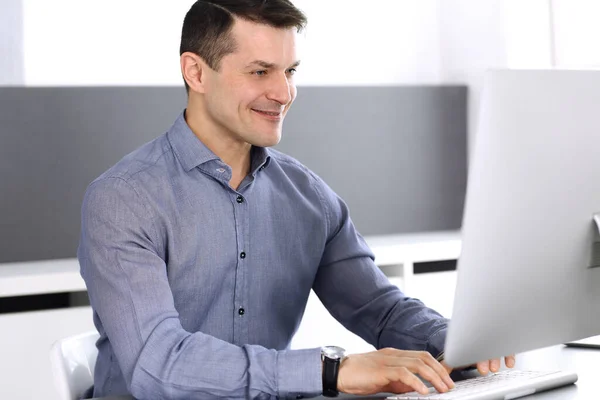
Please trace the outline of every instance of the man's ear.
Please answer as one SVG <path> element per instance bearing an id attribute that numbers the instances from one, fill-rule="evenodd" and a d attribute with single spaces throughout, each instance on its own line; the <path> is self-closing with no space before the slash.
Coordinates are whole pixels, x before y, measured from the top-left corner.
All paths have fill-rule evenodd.
<path id="1" fill-rule="evenodd" d="M 205 84 L 206 72 L 209 67 L 200 56 L 191 52 L 184 52 L 180 58 L 181 69 L 183 77 L 192 91 L 200 93 L 205 93 Z"/>

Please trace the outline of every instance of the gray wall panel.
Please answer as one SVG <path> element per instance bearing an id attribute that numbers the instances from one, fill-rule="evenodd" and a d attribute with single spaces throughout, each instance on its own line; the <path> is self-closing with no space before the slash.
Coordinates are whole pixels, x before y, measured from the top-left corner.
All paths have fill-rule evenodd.
<path id="1" fill-rule="evenodd" d="M 299 96 L 284 124 L 284 138 L 278 148 L 303 162 L 326 180 L 349 204 L 354 221 L 364 235 L 459 228 L 466 184 L 466 87 L 364 87 L 338 88 L 300 87 Z M 78 241 L 80 204 L 85 189 L 92 180 L 130 151 L 164 132 L 185 106 L 185 91 L 181 88 L 167 87 L 21 88 L 7 87 L 0 90 L 0 262 L 7 262 L 74 257 Z"/>
<path id="2" fill-rule="evenodd" d="M 286 119 L 283 139 L 279 147 L 285 152 L 293 155 L 320 175 L 348 203 L 354 223 L 364 235 L 455 229 L 460 227 L 466 187 L 466 88 L 461 86 L 431 87 L 392 87 L 312 88 L 308 91 L 302 88 L 290 114 Z"/>

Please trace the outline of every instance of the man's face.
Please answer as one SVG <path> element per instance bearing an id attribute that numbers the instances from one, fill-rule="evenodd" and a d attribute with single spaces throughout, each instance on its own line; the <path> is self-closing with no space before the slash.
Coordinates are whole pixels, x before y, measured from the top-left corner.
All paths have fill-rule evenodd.
<path id="1" fill-rule="evenodd" d="M 224 134 L 228 135 L 233 140 L 263 147 L 272 146 L 278 143 L 281 137 L 283 119 L 296 96 L 296 88 L 292 77 L 298 64 L 296 56 L 296 28 L 281 29 L 237 19 L 231 32 L 236 44 L 236 50 L 222 58 L 219 71 L 208 70 L 205 82 L 205 99 L 208 115 Z"/>

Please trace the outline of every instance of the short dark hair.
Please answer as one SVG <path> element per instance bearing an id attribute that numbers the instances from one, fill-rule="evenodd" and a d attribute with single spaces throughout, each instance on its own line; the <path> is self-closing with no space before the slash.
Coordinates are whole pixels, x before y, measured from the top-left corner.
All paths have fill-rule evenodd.
<path id="1" fill-rule="evenodd" d="M 307 17 L 288 0 L 198 0 L 192 6 L 185 17 L 182 30 L 180 49 L 180 55 L 186 52 L 191 52 L 201 57 L 212 70 L 218 71 L 220 67 L 220 61 L 226 55 L 235 51 L 236 44 L 230 33 L 234 23 L 234 16 L 245 20 L 268 25 L 278 28 L 296 28 L 299 32 L 306 27 Z M 190 90 L 186 81 L 186 90 Z"/>

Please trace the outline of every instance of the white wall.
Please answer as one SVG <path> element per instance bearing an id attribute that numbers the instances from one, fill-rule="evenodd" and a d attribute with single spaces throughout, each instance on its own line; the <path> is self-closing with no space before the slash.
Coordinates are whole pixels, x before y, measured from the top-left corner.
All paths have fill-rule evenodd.
<path id="1" fill-rule="evenodd" d="M 140 0 L 107 0 L 100 2 L 73 0 L 24 0 L 25 81 L 27 85 L 166 85 L 181 84 L 178 59 L 179 39 L 183 18 L 193 0 L 172 2 Z M 298 85 L 354 85 L 422 83 L 439 83 L 441 75 L 439 60 L 440 50 L 437 15 L 438 0 L 371 0 L 366 8 L 363 3 L 345 0 L 296 0 L 295 4 L 307 14 L 309 22 L 301 48 L 303 63 L 297 75 Z"/>
<path id="2" fill-rule="evenodd" d="M 142 85 L 150 84 L 165 85 L 182 83 L 179 71 L 179 40 L 183 18 L 193 1 L 125 0 L 106 0 L 102 1 L 80 0 L 23 0 L 24 18 L 25 82 L 30 85 Z"/>
<path id="3" fill-rule="evenodd" d="M 441 59 L 442 81 L 466 83 L 469 87 L 469 147 L 472 148 L 476 131 L 478 113 L 485 71 L 492 68 L 549 68 L 551 64 L 549 9 L 547 0 L 489 0 L 483 1 L 463 0 L 439 1 L 439 17 L 441 40 Z"/>
<path id="4" fill-rule="evenodd" d="M 299 72 L 297 81 L 299 85 L 349 85 L 432 84 L 441 83 L 440 56 L 440 39 L 437 14 L 438 0 L 370 0 L 367 7 L 363 1 L 333 0 L 295 0 L 295 4 L 307 14 L 308 21 L 303 52 L 303 63 Z"/>
<path id="5" fill-rule="evenodd" d="M 600 68 L 600 47 L 597 42 L 600 35 L 600 3 L 596 0 L 552 0 L 555 37 L 555 61 L 557 66 L 569 68 Z"/>
<path id="6" fill-rule="evenodd" d="M 24 80 L 23 61 L 23 28 L 22 5 L 20 0 L 4 0 L 0 6 L 0 85 L 18 85 L 23 84 Z"/>

